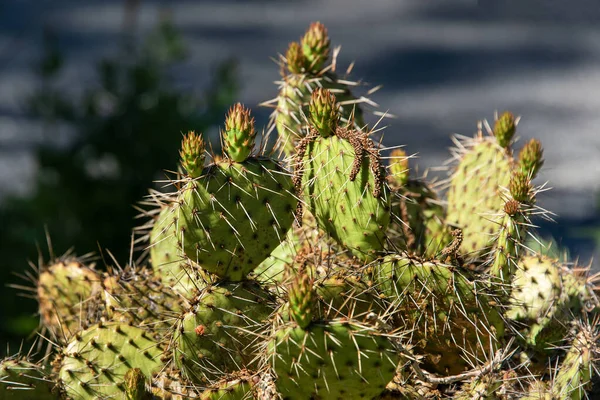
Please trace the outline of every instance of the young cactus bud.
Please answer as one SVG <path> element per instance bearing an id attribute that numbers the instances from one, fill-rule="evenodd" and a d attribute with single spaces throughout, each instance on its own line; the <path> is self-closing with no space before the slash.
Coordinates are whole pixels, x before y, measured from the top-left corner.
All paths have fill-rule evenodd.
<path id="1" fill-rule="evenodd" d="M 335 96 L 328 89 L 318 88 L 313 91 L 310 103 L 309 104 L 309 118 L 312 126 L 325 138 L 333 134 L 336 130 L 339 119 L 338 105 L 337 105 Z"/>
<path id="2" fill-rule="evenodd" d="M 305 329 L 310 325 L 313 315 L 312 309 L 314 304 L 315 298 L 313 290 L 313 284 L 312 280 L 304 269 L 300 269 L 297 276 L 296 276 L 291 285 L 288 293 L 289 297 L 289 309 L 290 317 L 297 323 L 300 328 Z"/>
<path id="3" fill-rule="evenodd" d="M 311 24 L 309 28 L 301 40 L 302 50 L 306 59 L 306 68 L 311 71 L 315 71 L 320 69 L 328 58 L 330 49 L 330 39 L 329 39 L 326 27 L 320 22 L 316 22 Z"/>
<path id="4" fill-rule="evenodd" d="M 251 115 L 251 111 L 238 103 L 230 109 L 225 122 L 225 130 L 222 134 L 224 147 L 224 152 L 232 160 L 236 162 L 243 162 L 248 158 L 254 148 L 256 133 L 254 126 L 255 122 Z"/>
<path id="5" fill-rule="evenodd" d="M 298 42 L 291 42 L 286 53 L 286 59 L 288 70 L 293 74 L 297 74 L 301 73 L 306 63 L 306 59 L 302 51 L 302 48 Z"/>
<path id="6" fill-rule="evenodd" d="M 516 215 L 520 211 L 520 207 L 521 203 L 515 200 L 509 200 L 505 203 L 504 208 L 504 212 L 511 217 Z"/>
<path id="7" fill-rule="evenodd" d="M 513 199 L 521 203 L 529 203 L 533 200 L 531 192 L 531 185 L 529 177 L 527 174 L 525 174 L 519 170 L 515 170 L 512 175 L 510 180 L 509 187 L 510 192 Z"/>
<path id="8" fill-rule="evenodd" d="M 182 142 L 182 147 L 180 151 L 181 163 L 188 175 L 193 178 L 197 178 L 201 175 L 205 159 L 205 144 L 202 138 L 202 134 L 198 135 L 193 131 L 190 131 L 184 138 Z"/>
<path id="9" fill-rule="evenodd" d="M 390 153 L 391 158 L 390 167 L 389 169 L 390 173 L 390 177 L 396 185 L 401 186 L 405 186 L 408 182 L 410 173 L 409 168 L 409 160 L 407 156 L 405 151 L 401 149 L 395 149 Z"/>
<path id="10" fill-rule="evenodd" d="M 146 378 L 142 372 L 139 368 L 133 368 L 128 370 L 124 377 L 126 400 L 146 400 L 150 398 L 149 394 L 146 391 L 145 382 L 146 384 Z"/>
<path id="11" fill-rule="evenodd" d="M 536 177 L 538 172 L 542 166 L 544 162 L 543 158 L 543 150 L 540 141 L 536 139 L 531 139 L 522 149 L 519 154 L 519 167 L 524 174 L 528 175 L 532 180 Z"/>
<path id="12" fill-rule="evenodd" d="M 508 148 L 515 133 L 516 129 L 515 119 L 513 114 L 509 112 L 505 112 L 496 120 L 493 131 L 499 145 L 504 148 Z"/>

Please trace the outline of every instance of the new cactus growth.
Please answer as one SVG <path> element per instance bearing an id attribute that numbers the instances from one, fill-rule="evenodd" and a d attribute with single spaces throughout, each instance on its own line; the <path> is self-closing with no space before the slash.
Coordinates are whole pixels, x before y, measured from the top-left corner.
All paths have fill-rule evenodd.
<path id="1" fill-rule="evenodd" d="M 323 89 L 314 92 L 311 100 L 313 113 L 310 119 L 319 121 L 327 128 L 325 137 L 316 127 L 312 127 L 310 133 L 299 143 L 295 160 L 297 169 L 294 181 L 296 188 L 315 217 L 319 228 L 325 230 L 339 243 L 347 247 L 357 257 L 364 260 L 373 259 L 377 253 L 385 247 L 385 231 L 390 220 L 390 193 L 384 181 L 378 150 L 366 135 L 349 127 L 336 126 L 337 119 L 335 103 L 335 97 Z M 300 208 L 299 221 L 302 214 Z M 321 105 L 325 101 L 327 106 Z"/>
<path id="2" fill-rule="evenodd" d="M 330 41 L 326 27 L 321 22 L 317 22 L 311 24 L 301 40 L 301 46 L 306 62 L 305 66 L 307 71 L 319 71 L 329 57 L 330 47 Z"/>
<path id="3" fill-rule="evenodd" d="M 63 257 L 39 269 L 34 288 L 24 288 L 39 299 L 40 337 L 51 343 L 42 355 L 38 343 L 27 356 L 12 356 L 0 361 L 0 399 L 72 400 L 115 399 L 138 400 L 390 400 L 394 399 L 577 400 L 594 397 L 592 385 L 598 379 L 599 274 L 531 251 L 524 236 L 536 236 L 531 217 L 545 211 L 535 206 L 539 189 L 531 185 L 543 164 L 541 142 L 531 139 L 514 159 L 512 146 L 518 120 L 509 112 L 502 114 L 484 136 L 482 123 L 476 138 L 457 140 L 446 203 L 437 183 L 413 177 L 406 152 L 394 150 L 387 168 L 381 166 L 380 147 L 374 144 L 345 82 L 337 79 L 333 51 L 324 25 L 316 23 L 288 49 L 276 116 L 280 139 L 277 145 L 289 155 L 284 165 L 256 146 L 257 130 L 250 111 L 238 103 L 229 109 L 221 135 L 223 154 L 209 154 L 203 135 L 188 131 L 181 144 L 181 166 L 167 193 L 151 190 L 141 213 L 147 222 L 138 228 L 134 249 L 143 249 L 135 263 L 107 265 L 104 272 L 73 257 Z"/>
<path id="4" fill-rule="evenodd" d="M 225 130 L 222 134 L 225 155 L 235 162 L 244 162 L 250 155 L 254 147 L 255 143 L 256 132 L 254 128 L 254 118 L 251 117 L 250 112 L 239 103 L 230 109 L 225 121 Z"/>
<path id="5" fill-rule="evenodd" d="M 495 122 L 493 132 L 497 140 L 499 145 L 504 148 L 508 148 L 510 145 L 516 130 L 516 123 L 515 118 L 513 114 L 509 112 L 504 112 Z"/>
<path id="6" fill-rule="evenodd" d="M 538 172 L 543 165 L 544 162 L 543 157 L 543 150 L 540 142 L 536 139 L 531 139 L 521 150 L 519 154 L 519 166 L 522 173 L 529 175 L 531 179 L 534 179 L 537 175 Z"/>
<path id="7" fill-rule="evenodd" d="M 343 123 L 360 130 L 365 126 L 360 106 L 361 100 L 357 100 L 351 93 L 352 87 L 359 85 L 346 79 L 340 79 L 335 70 L 335 58 L 329 66 L 324 66 L 330 55 L 330 41 L 327 30 L 322 23 L 313 23 L 299 42 L 291 42 L 284 57 L 281 74 L 283 79 L 280 84 L 278 97 L 269 103 L 276 103 L 274 112 L 272 116 L 272 122 L 279 135 L 278 148 L 288 156 L 293 156 L 295 148 L 299 141 L 307 134 L 308 126 L 309 104 L 313 91 L 324 88 L 332 92 L 337 98 L 340 105 L 340 117 Z"/>
<path id="8" fill-rule="evenodd" d="M 201 174 L 204 165 L 205 157 L 205 145 L 201 135 L 197 135 L 194 131 L 190 131 L 184 138 L 182 142 L 182 148 L 180 152 L 181 162 L 183 167 L 189 176 L 193 178 L 198 178 Z M 230 135 L 234 136 L 232 139 L 235 141 L 235 131 Z"/>

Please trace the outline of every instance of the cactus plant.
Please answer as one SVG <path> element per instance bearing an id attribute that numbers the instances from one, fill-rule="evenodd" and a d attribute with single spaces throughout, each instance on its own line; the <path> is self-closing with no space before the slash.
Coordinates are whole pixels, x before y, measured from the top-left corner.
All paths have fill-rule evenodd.
<path id="1" fill-rule="evenodd" d="M 598 277 L 586 269 L 530 250 L 524 236 L 536 236 L 530 217 L 544 212 L 535 205 L 538 191 L 532 183 L 543 164 L 541 142 L 529 140 L 515 159 L 512 151 L 518 120 L 511 112 L 500 115 L 486 137 L 481 128 L 475 138 L 459 140 L 446 203 L 438 184 L 412 177 L 406 151 L 394 150 L 386 173 L 368 127 L 358 123 L 361 114 L 350 112 L 346 100 L 333 89 L 341 83 L 326 66 L 331 47 L 323 24 L 313 24 L 299 43 L 292 44 L 288 52 L 286 84 L 297 98 L 289 114 L 278 108 L 277 127 L 295 131 L 293 136 L 280 132 L 289 160 L 271 158 L 265 148 L 255 148 L 258 137 L 250 111 L 238 103 L 229 110 L 221 135 L 223 155 L 207 154 L 204 135 L 188 132 L 181 143 L 181 168 L 165 193 L 151 191 L 142 214 L 147 220 L 134 243 L 142 246 L 141 256 L 124 267 L 108 265 L 104 272 L 80 259 L 64 256 L 39 269 L 32 291 L 40 303 L 41 333 L 51 344 L 43 357 L 13 356 L 0 361 L 0 399 L 199 399 L 203 400 L 348 399 L 541 399 L 578 400 L 589 397 L 598 369 L 599 310 Z M 319 87 L 304 85 L 311 78 Z"/>

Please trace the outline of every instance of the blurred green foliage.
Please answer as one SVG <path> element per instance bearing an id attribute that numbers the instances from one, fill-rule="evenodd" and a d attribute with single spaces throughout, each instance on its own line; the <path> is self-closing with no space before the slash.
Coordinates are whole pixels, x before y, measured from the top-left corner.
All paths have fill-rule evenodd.
<path id="1" fill-rule="evenodd" d="M 139 45 L 124 46 L 117 57 L 101 61 L 97 66 L 98 82 L 75 97 L 64 92 L 58 82 L 63 72 L 64 61 L 56 41 L 46 34 L 45 55 L 37 68 L 41 81 L 40 89 L 28 102 L 33 117 L 44 119 L 46 136 L 68 127 L 75 133 L 67 145 L 45 144 L 35 150 L 39 169 L 32 194 L 24 197 L 6 199 L 0 207 L 0 250 L 1 254 L 0 279 L 1 283 L 25 283 L 13 274 L 25 272 L 28 259 L 37 262 L 39 252 L 37 244 L 48 261 L 45 228 L 50 235 L 54 251 L 59 254 L 73 247 L 78 254 L 107 249 L 123 264 L 129 259 L 132 229 L 136 224 L 134 218 L 137 212 L 132 205 L 142 199 L 155 180 L 164 177 L 163 169 L 175 170 L 182 133 L 192 129 L 202 133 L 212 126 L 221 123 L 227 108 L 233 101 L 238 88 L 234 62 L 228 61 L 218 67 L 209 87 L 202 96 L 176 89 L 168 76 L 173 66 L 186 58 L 186 50 L 181 38 L 170 24 L 163 23 Z M 34 300 L 21 300 L 14 289 L 6 288 L 1 292 L 0 343 L 29 334 L 37 325 Z"/>

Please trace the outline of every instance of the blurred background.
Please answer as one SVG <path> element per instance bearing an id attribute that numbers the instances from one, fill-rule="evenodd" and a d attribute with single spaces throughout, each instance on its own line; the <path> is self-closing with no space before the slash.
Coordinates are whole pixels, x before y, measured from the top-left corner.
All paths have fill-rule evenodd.
<path id="1" fill-rule="evenodd" d="M 259 126 L 266 124 L 271 110 L 257 105 L 277 95 L 278 66 L 272 60 L 302 35 L 310 22 L 319 20 L 327 26 L 334 45 L 342 45 L 337 68 L 342 70 L 355 61 L 351 77 L 382 88 L 370 97 L 395 118 L 385 119 L 384 145 L 406 144 L 408 153 L 416 153 L 419 172 L 442 165 L 449 156 L 450 134 L 473 135 L 479 119 L 493 120 L 494 111 L 510 110 L 521 116 L 518 147 L 532 136 L 541 139 L 545 149 L 546 166 L 536 182 L 553 189 L 540 194 L 538 204 L 554 212 L 556 222 L 536 221 L 544 238 L 557 242 L 553 247 L 586 265 L 591 264 L 600 235 L 600 8 L 595 1 L 533 0 L 464 0 L 426 1 L 376 0 L 300 0 L 294 1 L 254 0 L 3 0 L 0 4 L 0 280 L 0 343 L 9 342 L 15 351 L 21 337 L 32 332 L 37 325 L 34 302 L 6 284 L 28 284 L 19 276 L 33 273 L 32 266 L 51 257 L 45 231 L 51 239 L 55 256 L 72 249 L 79 255 L 108 248 L 122 264 L 128 261 L 132 227 L 137 226 L 135 204 L 166 170 L 175 170 L 182 133 L 192 129 L 211 135 L 217 147 L 216 134 L 228 107 L 237 100 L 253 108 Z"/>

